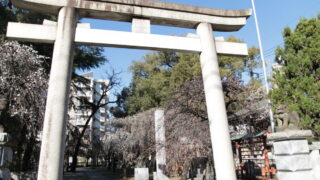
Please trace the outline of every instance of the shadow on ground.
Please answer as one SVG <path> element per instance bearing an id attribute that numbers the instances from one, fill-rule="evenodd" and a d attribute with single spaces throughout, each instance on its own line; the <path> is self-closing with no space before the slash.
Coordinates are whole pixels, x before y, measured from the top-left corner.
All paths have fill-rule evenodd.
<path id="1" fill-rule="evenodd" d="M 121 171 L 111 172 L 109 171 L 105 168 L 78 168 L 76 173 L 69 172 L 65 172 L 63 178 L 63 180 L 134 180 L 133 175 L 130 176 L 125 179 L 123 178 L 123 174 Z M 261 177 L 256 177 L 258 178 L 249 178 L 237 179 L 240 180 L 268 180 Z M 177 180 L 181 179 L 177 177 L 175 178 L 169 178 L 172 180 Z M 276 180 L 274 179 L 267 179 L 270 180 Z"/>
<path id="2" fill-rule="evenodd" d="M 123 174 L 119 172 L 112 172 L 108 171 L 104 168 L 95 168 L 97 169 L 89 168 L 77 168 L 77 172 L 73 173 L 74 172 L 66 172 L 64 173 L 63 180 L 123 180 Z M 132 177 L 128 177 L 127 180 L 133 180 L 133 178 Z"/>

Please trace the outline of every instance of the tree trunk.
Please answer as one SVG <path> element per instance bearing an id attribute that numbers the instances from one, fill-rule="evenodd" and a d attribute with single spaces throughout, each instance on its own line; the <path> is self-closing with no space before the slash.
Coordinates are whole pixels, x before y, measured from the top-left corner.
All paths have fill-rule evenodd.
<path id="1" fill-rule="evenodd" d="M 18 157 L 16 162 L 15 169 L 13 170 L 17 171 L 21 171 L 22 170 L 23 154 L 23 150 L 24 152 L 23 146 L 25 145 L 26 141 L 26 134 L 27 129 L 25 128 L 28 128 L 24 125 L 22 128 L 19 140 L 18 141 L 17 148 L 17 152 L 16 156 Z"/>
<path id="2" fill-rule="evenodd" d="M 81 141 L 84 135 L 90 121 L 90 120 L 94 115 L 97 111 L 99 107 L 95 107 L 94 109 L 93 107 L 91 114 L 88 118 L 79 136 L 78 138 L 77 136 L 77 141 L 74 152 L 71 166 L 71 171 L 74 172 L 76 171 L 77 161 L 77 156 L 78 156 L 81 144 Z"/>
<path id="3" fill-rule="evenodd" d="M 127 170 L 126 166 L 124 166 L 123 171 L 123 179 L 127 179 Z"/>
<path id="4" fill-rule="evenodd" d="M 72 163 L 70 168 L 71 170 L 71 172 L 75 172 L 76 171 L 77 161 L 77 157 L 80 149 L 81 141 L 82 138 L 80 138 L 77 140 L 77 144 L 76 144 L 74 152 L 72 158 Z"/>
<path id="5" fill-rule="evenodd" d="M 31 135 L 31 136 L 24 152 L 23 160 L 22 165 L 22 171 L 28 171 L 31 166 L 30 165 L 31 160 L 30 162 L 30 160 L 32 156 L 33 150 L 34 150 L 35 140 L 33 135 Z"/>

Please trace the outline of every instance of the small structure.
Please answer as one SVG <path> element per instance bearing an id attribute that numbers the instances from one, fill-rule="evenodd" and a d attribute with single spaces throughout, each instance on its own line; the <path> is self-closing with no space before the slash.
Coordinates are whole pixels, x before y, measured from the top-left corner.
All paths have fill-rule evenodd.
<path id="1" fill-rule="evenodd" d="M 149 180 L 149 169 L 147 168 L 135 168 L 134 172 L 134 176 L 135 180 Z"/>
<path id="2" fill-rule="evenodd" d="M 314 180 L 320 180 L 320 142 L 313 142 L 312 145 L 309 146 L 310 152 L 311 150 L 310 155 L 311 163 L 313 168 L 312 171 L 313 176 Z"/>
<path id="3" fill-rule="evenodd" d="M 261 131 L 254 133 L 249 133 L 242 135 L 237 135 L 232 137 L 232 142 L 235 158 L 236 173 L 238 178 L 253 178 L 257 176 L 268 177 L 275 175 L 275 168 L 273 165 L 273 160 L 270 156 L 270 148 L 267 142 L 267 137 L 268 131 Z"/>
<path id="4" fill-rule="evenodd" d="M 273 151 L 277 168 L 277 176 L 278 180 L 315 180 L 313 177 L 313 173 L 312 168 L 313 170 L 311 159 L 309 153 L 309 146 L 306 138 L 312 137 L 312 133 L 311 130 L 288 130 L 285 131 L 274 133 L 268 135 L 268 141 L 271 141 L 273 145 L 274 151 Z"/>
<path id="5" fill-rule="evenodd" d="M 156 153 L 156 174 L 155 172 L 156 178 L 153 179 L 160 180 L 169 180 L 169 179 L 165 174 L 166 164 L 166 160 L 165 141 L 165 123 L 164 125 L 165 119 L 164 110 L 160 109 L 156 109 L 154 113 L 155 125 L 155 133 Z"/>
<path id="6" fill-rule="evenodd" d="M 299 125 L 300 119 L 298 113 L 295 111 L 289 111 L 285 105 L 281 104 L 277 107 L 275 114 L 275 118 L 277 122 L 277 124 L 276 128 L 277 132 L 281 131 L 290 130 L 299 130 Z"/>
<path id="7" fill-rule="evenodd" d="M 311 138 L 313 136 L 311 130 L 300 130 L 299 125 L 300 118 L 298 113 L 294 111 L 289 111 L 285 105 L 281 104 L 276 108 L 275 117 L 277 122 L 276 133 L 269 134 L 267 138 L 269 142 L 273 145 L 273 153 L 277 168 L 277 176 L 278 180 L 306 180 L 304 179 L 313 180 L 320 180 L 320 162 L 319 164 L 320 157 L 319 152 L 320 144 L 315 143 L 309 147 L 307 138 Z"/>

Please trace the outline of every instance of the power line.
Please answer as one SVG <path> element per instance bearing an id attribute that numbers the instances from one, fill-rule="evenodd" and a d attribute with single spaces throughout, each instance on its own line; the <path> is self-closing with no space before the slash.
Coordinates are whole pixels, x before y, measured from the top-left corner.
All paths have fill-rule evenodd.
<path id="1" fill-rule="evenodd" d="M 272 50 L 274 50 L 279 46 L 283 45 L 285 43 L 283 42 L 282 42 L 278 44 L 264 51 L 263 50 L 265 58 L 266 57 L 271 55 L 269 54 L 275 52 Z M 257 58 L 261 58 L 261 55 L 260 54 L 255 57 Z M 267 54 L 269 55 L 266 55 Z"/>

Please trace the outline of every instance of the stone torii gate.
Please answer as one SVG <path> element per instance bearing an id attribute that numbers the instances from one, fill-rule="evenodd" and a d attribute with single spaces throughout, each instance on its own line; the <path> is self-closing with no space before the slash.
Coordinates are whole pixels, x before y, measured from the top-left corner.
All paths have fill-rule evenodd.
<path id="1" fill-rule="evenodd" d="M 42 25 L 26 24 L 9 22 L 7 36 L 12 39 L 44 43 L 54 43 L 54 47 L 47 100 L 38 173 L 38 180 L 57 180 L 62 178 L 65 141 L 66 117 L 68 109 L 68 98 L 73 60 L 73 44 L 105 46 L 159 50 L 170 50 L 187 52 L 200 53 L 200 57 L 209 122 L 217 180 L 236 180 L 233 158 L 223 92 L 217 58 L 218 54 L 238 56 L 246 56 L 248 52 L 245 44 L 239 43 L 225 42 L 219 38 L 213 38 L 213 31 L 236 31 L 246 24 L 246 20 L 251 14 L 251 10 L 225 10 L 205 8 L 150 0 L 103 0 L 99 1 L 79 0 L 11 0 L 16 7 L 51 14 L 58 15 L 58 23 L 52 23 L 46 22 Z M 82 17 L 121 21 L 132 22 L 132 32 L 125 32 L 106 30 L 90 29 L 90 26 L 76 23 L 78 18 Z M 190 28 L 196 29 L 197 34 L 185 37 L 150 34 L 150 24 Z"/>

